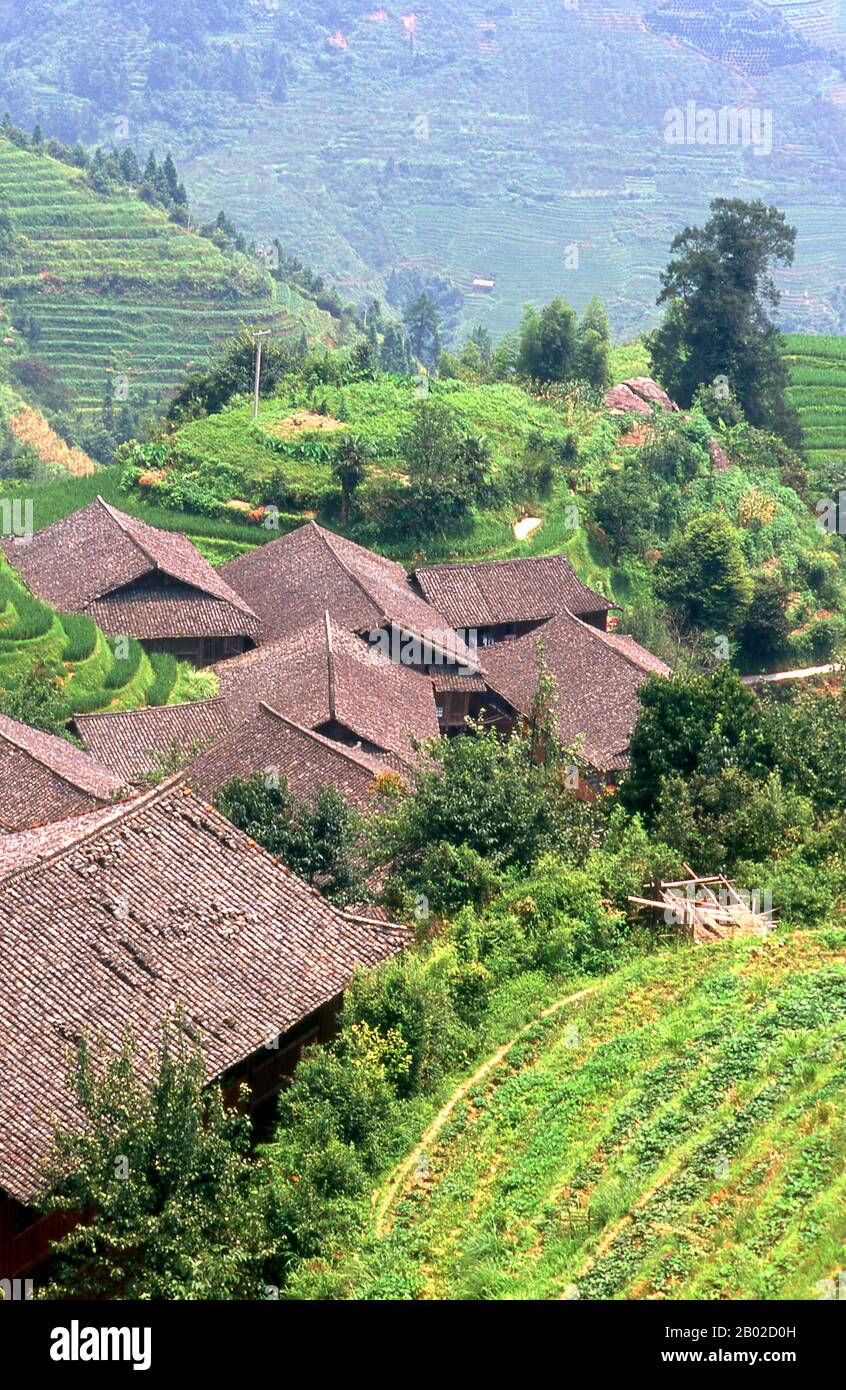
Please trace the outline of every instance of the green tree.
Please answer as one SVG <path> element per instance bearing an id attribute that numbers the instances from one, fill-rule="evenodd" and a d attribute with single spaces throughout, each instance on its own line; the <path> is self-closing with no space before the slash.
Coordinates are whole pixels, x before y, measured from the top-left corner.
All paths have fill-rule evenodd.
<path id="1" fill-rule="evenodd" d="M 34 663 L 21 672 L 16 671 L 8 675 L 0 675 L 0 713 L 18 721 L 68 739 L 67 721 L 70 716 L 58 673 L 41 663 Z"/>
<path id="2" fill-rule="evenodd" d="M 521 327 L 517 362 L 519 371 L 532 378 L 543 381 L 561 381 L 577 374 L 577 317 L 575 311 L 560 298 L 556 298 L 539 312 L 530 305 L 525 307 Z"/>
<path id="3" fill-rule="evenodd" d="M 342 438 L 336 447 L 332 465 L 332 472 L 341 489 L 340 522 L 345 525 L 349 518 L 350 502 L 355 490 L 366 480 L 368 464 L 370 460 L 370 450 L 366 440 L 361 435 L 349 435 Z"/>
<path id="4" fill-rule="evenodd" d="M 785 401 L 787 374 L 780 352 L 780 336 L 768 314 L 777 307 L 780 297 L 773 280 L 773 267 L 793 262 L 796 233 L 778 209 L 756 202 L 718 198 L 711 203 L 711 215 L 704 227 L 688 226 L 671 242 L 671 259 L 661 277 L 662 288 L 657 302 L 668 306 L 663 322 L 647 340 L 653 369 L 671 396 L 683 406 L 690 406 L 698 388 L 723 378 L 752 425 L 772 428 L 790 443 L 799 442 L 798 418 Z"/>
<path id="5" fill-rule="evenodd" d="M 755 577 L 751 600 L 739 633 L 739 638 L 744 655 L 752 663 L 769 663 L 780 658 L 786 649 L 789 632 L 789 624 L 786 611 L 789 597 L 787 587 L 779 576 L 766 574 Z"/>
<path id="6" fill-rule="evenodd" d="M 607 314 L 598 297 L 594 296 L 585 308 L 578 326 L 576 345 L 576 375 L 603 391 L 610 381 L 610 332 Z"/>
<path id="7" fill-rule="evenodd" d="M 713 674 L 677 673 L 669 678 L 652 676 L 639 691 L 640 709 L 629 748 L 630 766 L 622 788 L 622 798 L 629 808 L 653 818 L 664 798 L 664 783 L 672 774 L 679 774 L 685 782 L 700 770 L 716 775 L 723 767 L 737 766 L 756 775 L 765 774 L 775 765 L 772 739 L 762 715 L 759 701 L 728 662 L 721 662 Z"/>
<path id="8" fill-rule="evenodd" d="M 737 533 L 728 519 L 721 513 L 706 513 L 690 520 L 681 534 L 667 546 L 655 570 L 655 587 L 657 595 L 688 624 L 726 634 L 735 633 L 742 625 L 752 597 L 752 587 Z"/>
<path id="9" fill-rule="evenodd" d="M 312 801 L 301 801 L 291 794 L 286 779 L 255 774 L 249 779 L 232 779 L 218 793 L 216 805 L 235 825 L 331 900 L 344 903 L 361 901 L 364 893 L 361 820 L 338 791 L 330 786 L 321 787 Z"/>
<path id="10" fill-rule="evenodd" d="M 406 496 L 398 514 L 399 523 L 407 532 L 418 533 L 433 527 L 453 529 L 465 524 L 488 483 L 490 470 L 490 448 L 485 436 L 468 434 L 463 428 L 459 418 L 445 401 L 428 399 L 415 403 L 411 425 L 402 442 L 402 451 L 407 462 L 409 481 Z"/>
<path id="11" fill-rule="evenodd" d="M 259 1182 L 262 1167 L 250 1158 L 250 1120 L 224 1105 L 217 1085 L 206 1088 L 202 1056 L 178 1017 L 164 1031 L 156 1055 L 141 1057 L 128 1035 L 118 1055 L 89 1040 L 82 1041 L 68 1079 L 81 1122 L 71 1130 L 58 1129 L 39 1204 L 40 1212 L 85 1213 L 87 1219 L 54 1244 L 53 1272 L 45 1295 L 50 1298 L 247 1299 L 263 1295 L 263 1264 L 269 1252 L 264 1204 Z"/>
<path id="12" fill-rule="evenodd" d="M 413 354 L 417 360 L 430 367 L 434 367 L 440 353 L 442 318 L 436 302 L 426 290 L 422 290 L 407 306 L 403 314 L 403 319 Z"/>
<path id="13" fill-rule="evenodd" d="M 397 801 L 369 826 L 375 858 L 393 866 L 394 881 L 411 891 L 425 894 L 434 910 L 451 910 L 486 893 L 493 879 L 492 871 L 529 866 L 543 851 L 555 849 L 567 858 L 586 850 L 585 832 L 592 815 L 591 808 L 574 798 L 560 772 L 563 755 L 548 722 L 549 690 L 542 686 L 530 727 L 507 740 L 494 730 L 470 724 L 466 736 L 437 742 L 427 749 L 428 763 L 422 763 L 411 794 Z"/>

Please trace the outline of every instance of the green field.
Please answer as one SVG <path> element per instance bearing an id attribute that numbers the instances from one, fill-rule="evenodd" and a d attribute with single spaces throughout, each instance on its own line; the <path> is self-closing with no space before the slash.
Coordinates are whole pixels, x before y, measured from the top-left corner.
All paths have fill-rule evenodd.
<path id="1" fill-rule="evenodd" d="M 846 467 L 846 338 L 798 334 L 788 334 L 785 339 L 785 352 L 790 382 L 788 397 L 800 414 L 808 460 L 817 467 L 829 464 L 840 464 Z"/>
<path id="2" fill-rule="evenodd" d="M 432 1125 L 375 1194 L 370 1234 L 350 1267 L 349 1296 L 359 1299 L 744 1299 L 818 1299 L 843 1267 L 846 1194 L 846 932 L 831 930 L 667 952 L 638 962 L 545 1012 L 462 1083 Z"/>
<path id="3" fill-rule="evenodd" d="M 189 369 L 204 365 L 213 349 L 247 325 L 271 326 L 275 332 L 323 340 L 332 330 L 332 319 L 286 284 L 278 285 L 258 264 L 242 255 L 222 253 L 212 242 L 170 221 L 165 214 L 130 194 L 102 196 L 91 189 L 83 172 L 42 154 L 26 151 L 0 136 L 0 208 L 10 217 L 16 244 L 0 263 L 0 292 L 12 312 L 32 319 L 37 335 L 33 349 L 68 390 L 75 405 L 87 410 L 99 409 L 110 381 L 117 400 L 155 399 L 178 386 Z"/>

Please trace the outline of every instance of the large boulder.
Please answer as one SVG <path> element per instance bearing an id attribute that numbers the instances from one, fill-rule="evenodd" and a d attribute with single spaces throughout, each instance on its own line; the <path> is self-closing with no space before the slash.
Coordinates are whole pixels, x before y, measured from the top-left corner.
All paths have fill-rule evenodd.
<path id="1" fill-rule="evenodd" d="M 678 407 L 660 385 L 649 377 L 638 377 L 629 379 L 610 389 L 604 396 L 604 407 L 611 413 L 626 413 L 649 414 L 655 405 L 666 413 L 678 411 Z"/>

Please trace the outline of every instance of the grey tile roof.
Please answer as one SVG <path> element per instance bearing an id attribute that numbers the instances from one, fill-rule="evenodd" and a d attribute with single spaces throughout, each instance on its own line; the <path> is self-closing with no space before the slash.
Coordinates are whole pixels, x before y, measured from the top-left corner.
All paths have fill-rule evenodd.
<path id="1" fill-rule="evenodd" d="M 639 709 L 637 690 L 652 674 L 669 675 L 669 668 L 631 639 L 601 632 L 567 612 L 551 619 L 538 629 L 514 641 L 499 643 L 484 650 L 485 672 L 494 687 L 519 711 L 528 713 L 537 688 L 540 671 L 539 643 L 543 650 L 543 658 L 556 686 L 556 712 L 559 736 L 567 746 L 584 736 L 583 754 L 588 763 L 601 770 L 619 769 L 626 765 L 627 751 Z"/>
<path id="2" fill-rule="evenodd" d="M 455 626 L 463 629 L 516 622 L 539 621 L 565 610 L 581 616 L 603 612 L 614 606 L 612 602 L 580 581 L 568 559 L 562 554 L 497 561 L 444 564 L 418 567 L 414 575 L 427 600 Z"/>
<path id="3" fill-rule="evenodd" d="M 232 778 L 249 779 L 253 774 L 273 775 L 286 780 L 293 795 L 302 800 L 311 800 L 322 786 L 333 786 L 357 810 L 366 811 L 372 803 L 380 779 L 394 771 L 384 759 L 334 742 L 280 714 L 261 702 L 255 714 L 238 723 L 184 769 L 184 781 L 203 796 L 213 798 L 221 787 Z"/>
<path id="4" fill-rule="evenodd" d="M 405 929 L 368 921 L 334 907 L 182 786 L 170 784 L 109 810 L 45 859 L 0 880 L 0 1070 L 5 1080 L 0 1092 L 0 1186 L 22 1202 L 30 1201 L 37 1189 L 39 1167 L 48 1156 L 55 1121 L 71 1127 L 79 1120 L 65 1083 L 65 1057 L 83 1033 L 100 1034 L 109 1050 L 118 1052 L 126 1029 L 131 1026 L 142 1060 L 157 1046 L 162 1021 L 181 1005 L 189 1028 L 202 1039 L 208 1079 L 215 1078 L 340 993 L 357 969 L 372 966 L 401 950 L 410 937 Z"/>
<path id="5" fill-rule="evenodd" d="M 324 725 L 341 725 L 355 738 L 411 764 L 415 757 L 412 741 L 438 736 L 438 726 L 431 680 L 407 667 L 380 657 L 375 649 L 324 613 L 317 621 L 283 639 L 214 665 L 213 669 L 220 679 L 220 692 L 236 719 L 252 716 L 260 700 L 305 727 L 322 731 Z"/>
<path id="6" fill-rule="evenodd" d="M 289 636 L 328 610 L 336 623 L 350 631 L 367 632 L 393 624 L 403 631 L 431 640 L 459 663 L 474 667 L 475 659 L 465 644 L 452 630 L 452 625 L 415 591 L 402 566 L 311 522 L 222 566 L 220 574 L 238 591 L 261 618 L 265 641 Z"/>
<path id="7" fill-rule="evenodd" d="M 85 812 L 113 800 L 124 788 L 124 780 L 109 768 L 65 739 L 29 726 L 0 714 L 0 832 L 15 831 Z"/>
<path id="8" fill-rule="evenodd" d="M 175 750 L 180 757 L 190 757 L 207 747 L 229 727 L 230 720 L 224 699 L 217 697 L 207 700 L 75 716 L 74 723 L 80 737 L 91 754 L 125 779 L 137 781 L 160 769 L 162 764 Z"/>

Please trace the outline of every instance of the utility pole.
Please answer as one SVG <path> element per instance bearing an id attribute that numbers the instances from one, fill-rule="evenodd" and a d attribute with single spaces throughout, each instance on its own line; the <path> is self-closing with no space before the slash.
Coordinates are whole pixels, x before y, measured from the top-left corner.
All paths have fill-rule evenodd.
<path id="1" fill-rule="evenodd" d="M 264 338 L 269 336 L 270 330 L 254 330 L 254 337 L 256 351 L 255 364 L 253 419 L 257 421 L 259 400 L 262 347 Z"/>

